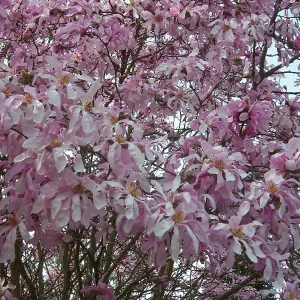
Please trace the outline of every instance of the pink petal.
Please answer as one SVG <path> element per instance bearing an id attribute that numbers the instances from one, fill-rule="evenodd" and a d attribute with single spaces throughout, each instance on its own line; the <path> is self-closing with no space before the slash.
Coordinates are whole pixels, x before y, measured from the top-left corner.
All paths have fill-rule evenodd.
<path id="1" fill-rule="evenodd" d="M 173 261 L 177 261 L 178 259 L 179 254 L 181 246 L 179 231 L 177 226 L 174 226 L 173 233 L 171 241 L 171 247 L 170 245 L 171 254 Z"/>
<path id="2" fill-rule="evenodd" d="M 242 240 L 240 240 L 244 245 L 246 249 L 246 253 L 249 258 L 252 262 L 257 263 L 258 261 L 257 257 L 254 255 L 253 251 L 249 246 L 246 241 Z"/>
<path id="3" fill-rule="evenodd" d="M 60 107 L 61 103 L 61 98 L 59 93 L 55 90 L 50 90 L 46 92 L 47 95 L 49 99 L 49 103 L 57 107 Z"/>
<path id="4" fill-rule="evenodd" d="M 13 122 L 13 124 L 18 124 L 20 121 L 21 114 L 20 112 L 20 108 L 18 107 L 14 107 L 14 106 L 10 108 L 10 116 Z"/>
<path id="5" fill-rule="evenodd" d="M 82 130 L 86 133 L 88 133 L 92 132 L 93 128 L 93 119 L 91 115 L 89 115 L 91 114 L 85 111 L 82 111 L 82 121 L 81 119 Z"/>
<path id="6" fill-rule="evenodd" d="M 81 109 L 78 107 L 77 107 L 72 111 L 70 111 L 71 116 L 70 117 L 69 130 L 72 132 L 77 122 L 78 122 L 79 116 Z"/>
<path id="7" fill-rule="evenodd" d="M 67 159 L 64 153 L 58 152 L 57 151 L 54 155 L 55 166 L 58 172 L 59 173 L 63 171 L 67 164 Z"/>
<path id="8" fill-rule="evenodd" d="M 143 155 L 138 147 L 132 143 L 128 143 L 128 150 L 130 154 L 136 162 L 137 166 L 141 167 L 143 165 L 144 161 L 144 155 Z"/>
<path id="9" fill-rule="evenodd" d="M 97 79 L 92 85 L 88 91 L 86 95 L 86 100 L 92 99 L 97 92 L 100 88 L 101 87 L 101 83 L 99 79 Z"/>
<path id="10" fill-rule="evenodd" d="M 287 160 L 285 163 L 285 165 L 286 169 L 292 171 L 296 170 L 297 166 L 295 161 L 293 160 Z"/>
<path id="11" fill-rule="evenodd" d="M 269 281 L 271 278 L 273 273 L 271 260 L 268 258 L 266 258 L 266 265 L 265 267 L 263 276 L 266 281 Z"/>
<path id="12" fill-rule="evenodd" d="M 53 68 L 53 67 L 57 69 L 60 69 L 62 65 L 61 66 L 61 62 L 58 59 L 53 56 L 46 56 L 46 60 L 47 64 Z"/>
<path id="13" fill-rule="evenodd" d="M 84 172 L 85 170 L 85 168 L 82 160 L 82 156 L 80 155 L 78 155 L 75 160 L 74 165 L 74 170 L 77 172 Z"/>
<path id="14" fill-rule="evenodd" d="M 266 205 L 269 199 L 269 194 L 270 193 L 266 192 L 261 196 L 260 201 L 260 208 L 264 208 Z"/>
<path id="15" fill-rule="evenodd" d="M 235 237 L 234 238 L 234 239 L 232 243 L 233 243 L 233 250 L 236 254 L 240 254 L 242 253 L 242 249 L 241 244 L 240 244 L 238 239 Z"/>
<path id="16" fill-rule="evenodd" d="M 158 223 L 154 229 L 154 232 L 156 236 L 160 238 L 169 230 L 174 226 L 175 222 L 169 218 L 167 218 Z"/>
<path id="17" fill-rule="evenodd" d="M 54 219 L 55 219 L 55 218 L 61 207 L 63 198 L 60 196 L 58 196 L 52 200 L 51 211 L 51 218 Z"/>
<path id="18" fill-rule="evenodd" d="M 100 209 L 106 206 L 107 204 L 106 198 L 103 194 L 99 192 L 100 193 L 97 193 L 93 194 L 93 201 L 96 208 L 96 209 Z"/>
<path id="19" fill-rule="evenodd" d="M 292 157 L 294 152 L 300 147 L 300 138 L 294 138 L 296 137 L 292 138 L 288 141 L 287 148 L 287 152 L 286 150 L 287 155 L 291 158 Z"/>
<path id="20" fill-rule="evenodd" d="M 81 211 L 80 196 L 78 195 L 74 195 L 72 198 L 72 207 L 71 205 L 72 211 L 72 218 L 75 223 L 81 219 Z"/>
<path id="21" fill-rule="evenodd" d="M 182 225 L 187 231 L 187 233 L 191 239 L 193 247 L 195 254 L 196 256 L 198 253 L 199 243 L 197 238 L 189 226 L 182 224 Z M 204 243 L 205 238 L 203 237 L 206 235 L 203 235 L 202 243 L 203 241 Z M 201 241 L 200 237 L 198 237 L 200 241 Z"/>
<path id="22" fill-rule="evenodd" d="M 21 236 L 22 236 L 25 241 L 29 241 L 31 237 L 30 236 L 28 231 L 24 223 L 25 222 L 20 222 L 18 225 L 18 227 L 20 231 Z"/>
<path id="23" fill-rule="evenodd" d="M 74 89 L 73 88 L 72 84 L 70 83 L 68 84 L 67 85 L 67 91 L 68 99 L 72 99 L 72 100 L 77 98 L 77 95 Z"/>
<path id="24" fill-rule="evenodd" d="M 40 146 L 38 142 L 38 141 L 37 137 L 32 137 L 24 141 L 23 146 L 23 148 L 28 149 L 30 149 L 39 148 Z"/>
<path id="25" fill-rule="evenodd" d="M 32 214 L 36 214 L 40 212 L 43 209 L 44 205 L 44 197 L 41 195 L 40 195 L 37 200 L 34 204 L 31 212 Z"/>
<path id="26" fill-rule="evenodd" d="M 246 225 L 243 227 L 243 231 L 245 234 L 246 235 L 251 238 L 255 235 L 255 230 L 256 232 L 255 228 L 250 225 Z"/>
<path id="27" fill-rule="evenodd" d="M 32 156 L 27 152 L 23 152 L 25 153 L 22 153 L 16 157 L 15 156 L 14 162 L 17 163 L 22 161 Z"/>
<path id="28" fill-rule="evenodd" d="M 174 192 L 178 189 L 181 183 L 181 178 L 179 175 L 175 177 L 172 183 L 172 186 L 171 191 Z"/>
<path id="29" fill-rule="evenodd" d="M 41 123 L 44 117 L 44 106 L 40 101 L 36 100 L 33 103 L 34 108 L 33 109 L 33 121 L 38 124 Z"/>
<path id="30" fill-rule="evenodd" d="M 239 214 L 243 216 L 245 215 L 249 212 L 250 208 L 250 203 L 247 201 L 245 201 L 240 205 L 239 210 Z"/>

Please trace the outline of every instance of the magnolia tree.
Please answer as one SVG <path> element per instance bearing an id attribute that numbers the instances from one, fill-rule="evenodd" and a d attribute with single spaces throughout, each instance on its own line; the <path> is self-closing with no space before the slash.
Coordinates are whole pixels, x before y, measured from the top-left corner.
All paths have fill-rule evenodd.
<path id="1" fill-rule="evenodd" d="M 300 3 L 296 0 L 97 0 L 0 0 L 0 112 L 1 192 L 0 255 L 1 299 L 63 300 L 72 299 L 218 299 L 300 299 L 300 198 L 300 93 L 294 88 L 300 85 L 300 36 L 299 27 Z M 293 78 L 287 86 L 280 84 L 281 78 Z"/>

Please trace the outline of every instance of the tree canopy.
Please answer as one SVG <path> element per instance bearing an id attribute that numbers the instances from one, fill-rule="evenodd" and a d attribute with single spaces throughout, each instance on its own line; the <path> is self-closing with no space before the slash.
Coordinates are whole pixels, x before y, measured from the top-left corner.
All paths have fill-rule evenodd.
<path id="1" fill-rule="evenodd" d="M 1 181 L 0 222 L 0 299 L 64 300 L 73 299 L 121 300 L 130 299 L 196 299 L 200 300 L 225 299 L 300 299 L 298 285 L 300 281 L 300 200 L 299 196 L 300 176 L 300 31 L 300 2 L 295 0 L 48 0 L 0 0 L 0 177 Z"/>

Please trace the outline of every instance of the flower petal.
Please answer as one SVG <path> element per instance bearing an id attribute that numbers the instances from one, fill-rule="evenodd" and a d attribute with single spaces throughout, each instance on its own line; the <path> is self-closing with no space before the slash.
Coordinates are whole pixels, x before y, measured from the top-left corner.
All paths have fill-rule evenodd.
<path id="1" fill-rule="evenodd" d="M 55 106 L 60 107 L 61 103 L 61 98 L 59 93 L 55 90 L 50 90 L 46 92 L 47 95 L 49 99 L 49 103 Z"/>
<path id="2" fill-rule="evenodd" d="M 84 172 L 85 170 L 85 168 L 82 160 L 82 156 L 80 155 L 78 155 L 75 160 L 74 165 L 74 170 L 77 172 Z"/>
<path id="3" fill-rule="evenodd" d="M 247 201 L 245 201 L 240 205 L 239 210 L 239 214 L 243 216 L 245 215 L 249 212 L 250 208 L 250 203 Z"/>
<path id="4" fill-rule="evenodd" d="M 40 101 L 36 100 L 33 103 L 33 121 L 38 124 L 41 123 L 44 117 L 44 106 Z"/>
<path id="5" fill-rule="evenodd" d="M 232 243 L 233 243 L 233 250 L 236 254 L 240 254 L 242 253 L 242 249 L 241 244 L 240 244 L 238 239 L 235 237 L 234 238 L 234 239 Z"/>
<path id="6" fill-rule="evenodd" d="M 247 243 L 246 241 L 242 240 L 240 240 L 244 245 L 246 249 L 246 253 L 249 258 L 252 262 L 257 263 L 258 261 L 258 260 L 253 251 Z"/>
<path id="7" fill-rule="evenodd" d="M 169 218 L 167 218 L 158 223 L 154 229 L 154 232 L 157 237 L 161 238 L 166 232 L 172 228 L 175 223 L 174 221 Z"/>
<path id="8" fill-rule="evenodd" d="M 67 164 L 67 159 L 64 153 L 57 153 L 54 155 L 55 165 L 55 166 L 58 172 L 59 173 L 63 171 Z"/>
<path id="9" fill-rule="evenodd" d="M 180 240 L 179 230 L 177 226 L 174 226 L 173 234 L 172 236 L 170 249 L 171 251 L 171 255 L 174 262 L 175 260 L 175 263 L 178 259 L 181 245 Z"/>

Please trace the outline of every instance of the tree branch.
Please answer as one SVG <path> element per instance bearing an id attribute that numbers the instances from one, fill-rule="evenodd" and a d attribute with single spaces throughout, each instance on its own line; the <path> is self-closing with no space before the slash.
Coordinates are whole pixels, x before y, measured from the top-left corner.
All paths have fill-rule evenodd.
<path id="1" fill-rule="evenodd" d="M 232 288 L 226 292 L 222 295 L 218 297 L 215 298 L 215 300 L 225 300 L 229 297 L 235 294 L 240 290 L 247 285 L 254 279 L 261 275 L 260 273 L 255 273 L 251 275 L 243 281 Z"/>

